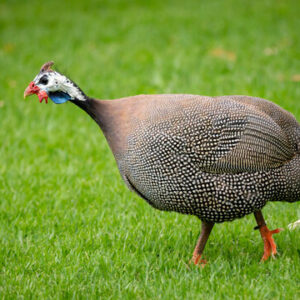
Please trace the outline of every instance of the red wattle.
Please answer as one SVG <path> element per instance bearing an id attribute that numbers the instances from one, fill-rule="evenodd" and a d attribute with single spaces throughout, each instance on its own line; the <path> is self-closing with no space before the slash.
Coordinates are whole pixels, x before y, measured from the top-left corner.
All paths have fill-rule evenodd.
<path id="1" fill-rule="evenodd" d="M 47 105 L 48 102 L 48 97 L 47 93 L 43 90 L 39 90 L 39 92 L 37 93 L 39 100 L 39 101 L 41 104 L 44 99 Z"/>

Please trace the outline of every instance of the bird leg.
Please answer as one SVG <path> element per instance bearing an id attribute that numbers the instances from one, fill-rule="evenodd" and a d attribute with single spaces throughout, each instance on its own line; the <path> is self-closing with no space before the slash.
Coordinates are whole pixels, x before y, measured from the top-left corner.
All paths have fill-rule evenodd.
<path id="1" fill-rule="evenodd" d="M 203 251 L 212 229 L 215 223 L 202 221 L 202 227 L 200 235 L 193 253 L 193 255 L 191 260 L 195 265 L 199 265 L 203 267 L 207 262 L 206 260 L 202 259 L 201 258 Z"/>
<path id="2" fill-rule="evenodd" d="M 265 261 L 266 260 L 272 255 L 274 259 L 276 254 L 277 254 L 276 245 L 272 236 L 273 234 L 278 233 L 284 229 L 279 228 L 271 231 L 267 228 L 264 218 L 261 211 L 255 211 L 254 214 L 256 221 L 258 225 L 255 229 L 259 229 L 262 238 L 264 243 L 264 253 L 261 259 L 261 261 Z"/>

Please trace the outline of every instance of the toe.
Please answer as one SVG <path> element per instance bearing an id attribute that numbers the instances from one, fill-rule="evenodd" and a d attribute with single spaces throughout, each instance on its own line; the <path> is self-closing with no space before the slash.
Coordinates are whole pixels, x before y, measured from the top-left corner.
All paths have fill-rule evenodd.
<path id="1" fill-rule="evenodd" d="M 207 263 L 207 260 L 206 259 L 202 259 L 201 256 L 203 255 L 196 255 L 198 256 L 193 256 L 191 260 L 189 261 L 191 262 L 195 263 L 193 264 L 198 266 L 200 267 L 204 267 Z"/>

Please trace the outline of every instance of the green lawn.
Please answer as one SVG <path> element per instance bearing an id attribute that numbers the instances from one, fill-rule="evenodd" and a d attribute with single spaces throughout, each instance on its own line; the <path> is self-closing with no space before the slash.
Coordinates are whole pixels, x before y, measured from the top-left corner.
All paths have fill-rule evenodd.
<path id="1" fill-rule="evenodd" d="M 300 121 L 300 2 L 283 0 L 255 1 L 160 1 L 91 1 L 88 5 L 82 1 L 10 1 L 0 3 L 0 242 L 0 299 L 82 298 L 125 299 L 300 299 L 300 230 L 285 231 L 275 236 L 279 251 L 278 259 L 258 264 L 264 248 L 258 231 L 252 230 L 256 224 L 252 215 L 233 222 L 216 225 L 204 253 L 210 263 L 203 269 L 188 265 L 200 228 L 200 221 L 195 217 L 157 211 L 128 190 L 122 182 L 112 155 L 103 136 L 94 122 L 74 105 L 39 104 L 37 97 L 23 100 L 23 91 L 45 61 L 54 60 L 58 69 L 69 75 L 88 95 L 104 99 L 110 99 L 142 93 L 190 93 L 206 95 L 245 94 L 270 99 L 293 113 Z M 264 215 L 271 229 L 282 227 L 300 218 L 300 204 L 270 203 L 264 210 Z"/>

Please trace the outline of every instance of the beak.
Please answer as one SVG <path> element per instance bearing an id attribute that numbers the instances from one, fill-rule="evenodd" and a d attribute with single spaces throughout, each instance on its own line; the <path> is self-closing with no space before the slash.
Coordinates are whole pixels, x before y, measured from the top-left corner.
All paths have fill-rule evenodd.
<path id="1" fill-rule="evenodd" d="M 47 93 L 43 90 L 42 90 L 32 81 L 29 85 L 25 90 L 24 93 L 24 98 L 25 98 L 33 94 L 36 94 L 38 96 L 40 104 L 45 98 L 45 102 L 48 103 L 48 97 Z"/>
<path id="2" fill-rule="evenodd" d="M 37 87 L 33 81 L 32 81 L 26 89 L 25 88 L 24 94 L 24 98 L 33 94 L 37 94 L 39 91 L 40 90 L 38 86 Z"/>

